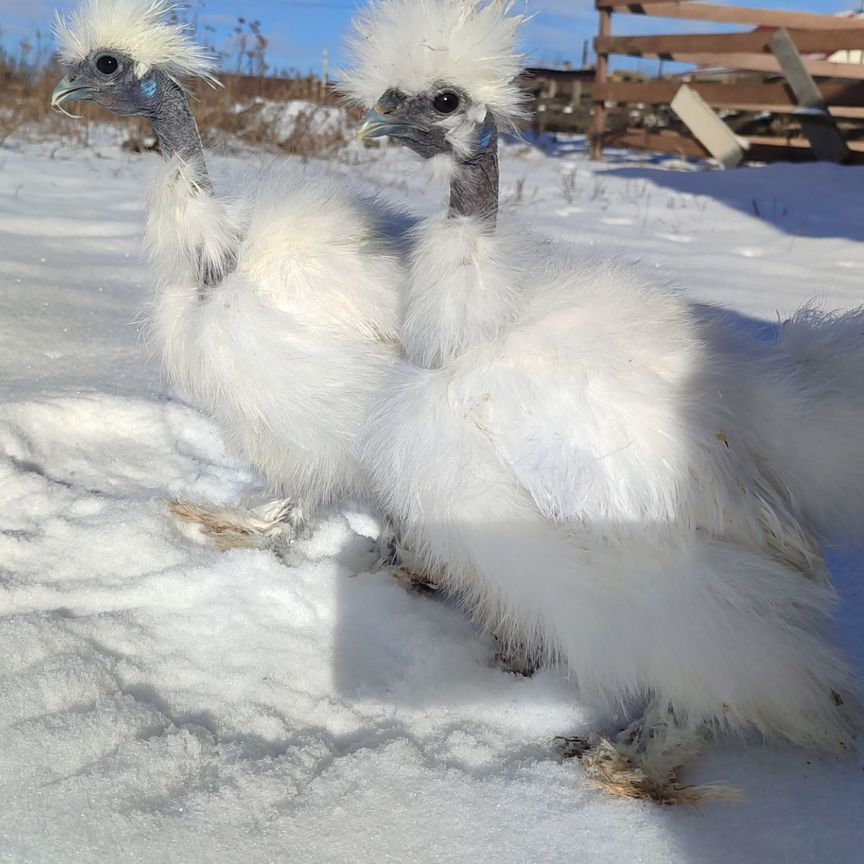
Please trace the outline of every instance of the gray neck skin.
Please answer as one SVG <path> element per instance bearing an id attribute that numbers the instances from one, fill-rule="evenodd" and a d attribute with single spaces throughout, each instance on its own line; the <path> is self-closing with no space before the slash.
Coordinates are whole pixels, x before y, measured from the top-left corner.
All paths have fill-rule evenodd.
<path id="1" fill-rule="evenodd" d="M 498 133 L 493 120 L 488 117 L 480 133 L 480 147 L 474 155 L 466 158 L 455 157 L 456 167 L 450 188 L 450 216 L 477 216 L 486 220 L 494 227 L 497 220 L 499 196 Z"/>
<path id="2" fill-rule="evenodd" d="M 156 82 L 158 87 L 153 106 L 146 114 L 158 138 L 163 158 L 169 159 L 177 154 L 196 171 L 195 182 L 200 192 L 212 194 L 212 185 L 207 171 L 203 148 L 197 124 L 190 108 L 187 94 L 180 86 L 163 74 L 156 72 Z M 211 289 L 219 285 L 225 278 L 236 270 L 238 249 L 226 248 L 221 251 L 219 261 L 206 256 L 198 249 L 195 263 L 199 295 L 203 299 Z"/>
<path id="3" fill-rule="evenodd" d="M 177 155 L 196 168 L 198 185 L 207 192 L 212 192 L 212 186 L 207 171 L 202 144 L 197 124 L 190 108 L 187 94 L 178 84 L 162 73 L 155 72 L 154 76 L 158 87 L 153 105 L 146 114 L 159 141 L 162 155 L 167 159 Z"/>

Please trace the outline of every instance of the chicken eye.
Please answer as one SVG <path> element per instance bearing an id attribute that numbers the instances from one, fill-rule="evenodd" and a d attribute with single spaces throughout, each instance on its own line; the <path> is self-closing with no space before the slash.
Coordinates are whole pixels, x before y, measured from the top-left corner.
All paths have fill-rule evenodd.
<path id="1" fill-rule="evenodd" d="M 119 62 L 115 57 L 106 54 L 99 57 L 96 61 L 96 69 L 102 74 L 107 75 L 111 75 L 115 73 L 119 66 Z"/>
<path id="2" fill-rule="evenodd" d="M 435 96 L 433 100 L 433 106 L 436 111 L 442 114 L 451 114 L 460 106 L 460 100 L 459 95 L 451 91 L 443 91 Z"/>

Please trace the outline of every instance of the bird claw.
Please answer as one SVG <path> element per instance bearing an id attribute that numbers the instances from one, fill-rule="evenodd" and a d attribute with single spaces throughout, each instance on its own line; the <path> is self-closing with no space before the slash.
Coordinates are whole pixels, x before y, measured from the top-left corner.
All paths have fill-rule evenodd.
<path id="1" fill-rule="evenodd" d="M 737 789 L 719 784 L 691 785 L 682 783 L 679 778 L 679 767 L 652 767 L 634 754 L 624 752 L 607 739 L 601 738 L 597 744 L 575 754 L 586 775 L 588 785 L 617 798 L 646 800 L 667 806 L 684 805 L 699 807 L 708 801 L 729 801 L 740 800 L 741 794 Z"/>
<path id="2" fill-rule="evenodd" d="M 532 652 L 526 645 L 517 643 L 504 646 L 495 653 L 495 661 L 503 670 L 512 674 L 528 678 L 532 677 L 541 666 L 541 659 L 536 652 Z M 500 642 L 499 637 L 493 633 L 493 637 Z"/>
<path id="3" fill-rule="evenodd" d="M 614 797 L 646 800 L 665 805 L 685 804 L 697 807 L 710 800 L 738 800 L 741 796 L 737 789 L 722 784 L 690 785 L 680 782 L 679 772 L 696 757 L 704 745 L 709 733 L 704 724 L 690 725 L 677 719 L 671 707 L 663 711 L 652 705 L 642 717 L 619 732 L 614 741 L 604 737 L 559 737 L 554 740 L 561 758 L 576 758 L 585 773 L 588 785 Z"/>
<path id="4" fill-rule="evenodd" d="M 591 743 L 587 737 L 579 736 L 570 737 L 562 736 L 556 736 L 553 740 L 559 755 L 564 759 L 581 758 L 591 747 Z"/>
<path id="5" fill-rule="evenodd" d="M 392 525 L 387 524 L 379 541 L 380 555 L 375 569 L 389 570 L 394 580 L 410 591 L 426 594 L 434 594 L 441 590 L 442 584 L 429 575 L 424 575 L 422 565 L 415 557 L 408 548 L 402 545 L 400 538 L 396 530 Z"/>
<path id="6" fill-rule="evenodd" d="M 441 585 L 437 583 L 428 577 L 414 571 L 407 567 L 401 566 L 395 566 L 392 571 L 393 578 L 407 590 L 423 594 L 435 594 L 441 590 Z"/>

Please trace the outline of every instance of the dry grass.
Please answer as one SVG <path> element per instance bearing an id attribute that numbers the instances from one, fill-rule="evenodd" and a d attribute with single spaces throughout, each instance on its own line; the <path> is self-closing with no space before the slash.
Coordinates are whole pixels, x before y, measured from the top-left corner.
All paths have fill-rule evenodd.
<path id="1" fill-rule="evenodd" d="M 262 31 L 260 21 L 238 16 L 221 51 L 213 43 L 217 31 L 201 22 L 206 0 L 181 0 L 173 8 L 173 16 L 190 27 L 196 41 L 219 59 L 222 69 L 236 69 L 236 73 L 222 72 L 219 76 L 224 86 L 216 89 L 200 84 L 193 87 L 193 108 L 206 146 L 229 152 L 249 146 L 275 153 L 290 153 L 304 158 L 332 156 L 347 142 L 344 118 L 334 122 L 332 109 L 340 104 L 338 94 L 315 76 L 304 76 L 295 71 L 282 73 L 280 77 L 269 77 L 266 56 L 270 41 Z M 148 123 L 132 118 L 118 118 L 93 105 L 77 103 L 72 110 L 82 116 L 77 121 L 50 110 L 51 93 L 64 72 L 57 65 L 44 65 L 50 46 L 39 31 L 21 40 L 16 51 L 9 52 L 0 42 L 0 146 L 13 135 L 29 140 L 44 138 L 87 146 L 94 139 L 93 126 L 118 128 L 125 147 L 137 151 L 151 148 L 153 137 Z M 281 106 L 293 101 L 308 103 L 301 111 L 288 111 Z M 359 119 L 350 109 L 347 116 Z"/>
<path id="2" fill-rule="evenodd" d="M 332 88 L 326 88 L 315 77 L 298 77 L 287 79 L 253 78 L 228 75 L 223 77 L 224 88 L 217 90 L 205 87 L 196 88 L 194 109 L 205 141 L 210 146 L 230 146 L 235 142 L 274 152 L 290 153 L 304 158 L 332 156 L 347 142 L 344 125 L 328 122 L 333 108 L 339 105 L 339 97 Z M 284 122 L 284 111 L 280 110 L 282 104 L 297 100 L 308 103 L 308 107 L 294 115 L 290 123 Z"/>
<path id="3" fill-rule="evenodd" d="M 0 145 L 14 134 L 26 132 L 27 136 L 39 135 L 51 132 L 68 135 L 78 143 L 86 143 L 87 124 L 75 124 L 67 118 L 50 112 L 50 99 L 54 86 L 61 76 L 59 70 L 48 69 L 32 71 L 19 69 L 0 59 Z"/>
<path id="4" fill-rule="evenodd" d="M 344 124 L 328 122 L 330 109 L 338 103 L 338 97 L 332 89 L 323 87 L 318 79 L 300 76 L 288 79 L 255 78 L 225 75 L 223 88 L 215 89 L 204 86 L 194 87 L 193 108 L 206 145 L 229 151 L 236 147 L 250 146 L 268 151 L 295 154 L 304 158 L 329 156 L 338 151 L 346 141 Z M 82 118 L 74 120 L 50 110 L 51 93 L 63 74 L 61 68 L 23 69 L 0 57 L 0 146 L 13 135 L 31 140 L 58 139 L 85 146 L 91 143 L 94 126 L 113 126 L 121 130 L 129 149 L 146 149 L 146 143 L 152 136 L 148 123 L 135 118 L 114 117 L 96 106 L 79 103 L 72 107 Z M 286 123 L 281 104 L 292 100 L 302 100 L 310 105 Z"/>

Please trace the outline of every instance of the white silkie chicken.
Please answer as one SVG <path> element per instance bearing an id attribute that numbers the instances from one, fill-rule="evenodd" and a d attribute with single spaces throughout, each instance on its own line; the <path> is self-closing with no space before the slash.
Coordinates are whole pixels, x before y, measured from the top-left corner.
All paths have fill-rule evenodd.
<path id="1" fill-rule="evenodd" d="M 864 307 L 843 311 L 827 311 L 811 303 L 793 314 L 778 327 L 776 335 L 758 339 L 731 316 L 718 309 L 697 307 L 703 337 L 714 351 L 724 357 L 735 383 L 723 391 L 738 424 L 736 436 L 748 442 L 805 521 L 820 540 L 864 541 L 864 336 Z"/>
<path id="2" fill-rule="evenodd" d="M 178 516 L 201 524 L 222 546 L 254 543 L 257 536 L 278 530 L 288 510 L 296 522 L 301 513 L 365 491 L 352 445 L 369 400 L 397 356 L 398 294 L 404 269 L 385 232 L 394 217 L 350 192 L 342 181 L 302 168 L 277 167 L 254 175 L 236 197 L 216 195 L 208 175 L 202 145 L 183 82 L 194 77 L 215 84 L 213 62 L 172 17 L 168 0 L 85 0 L 69 18 L 56 17 L 55 33 L 68 74 L 55 90 L 52 103 L 57 109 L 76 100 L 90 100 L 116 114 L 144 116 L 153 126 L 165 163 L 155 181 L 147 214 L 146 243 L 158 286 L 152 306 L 150 334 L 170 380 L 185 397 L 215 418 L 229 442 L 252 462 L 274 492 L 290 499 L 263 513 L 178 506 Z"/>
<path id="3" fill-rule="evenodd" d="M 451 173 L 450 210 L 418 228 L 404 304 L 401 337 L 405 354 L 381 392 L 362 435 L 362 455 L 381 502 L 414 552 L 498 636 L 562 662 L 585 696 L 614 712 L 645 704 L 645 714 L 613 744 L 603 740 L 581 754 L 593 779 L 613 793 L 668 802 L 697 800 L 713 791 L 682 786 L 675 772 L 696 753 L 707 729 L 754 730 L 805 745 L 839 750 L 849 745 L 851 731 L 842 696 L 855 691 L 852 673 L 824 633 L 833 599 L 816 532 L 777 466 L 759 448 L 768 418 L 752 418 L 736 364 L 707 342 L 716 325 L 692 305 L 635 269 L 575 247 L 549 243 L 497 218 L 497 129 L 520 116 L 518 32 L 521 19 L 506 0 L 377 0 L 358 18 L 344 90 L 370 110 L 362 135 L 388 135 Z"/>

